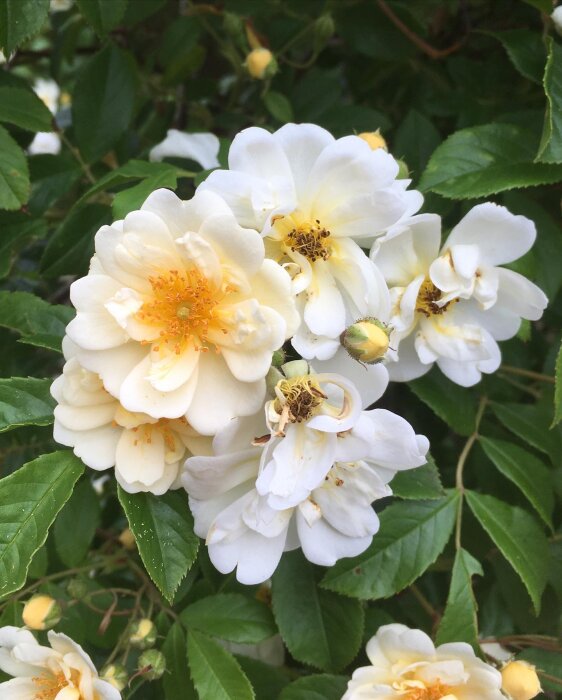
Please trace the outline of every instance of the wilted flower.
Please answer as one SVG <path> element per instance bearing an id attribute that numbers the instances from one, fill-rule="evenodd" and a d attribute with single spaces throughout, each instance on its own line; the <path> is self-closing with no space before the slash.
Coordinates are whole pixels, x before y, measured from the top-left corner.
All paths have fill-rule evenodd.
<path id="1" fill-rule="evenodd" d="M 100 678 L 90 658 L 81 647 L 64 634 L 48 631 L 49 647 L 41 646 L 29 631 L 11 626 L 0 628 L 0 669 L 14 678 L 0 684 L 0 696 L 5 699 L 33 700 L 121 700 L 121 694 L 115 687 Z"/>
<path id="2" fill-rule="evenodd" d="M 471 646 L 465 643 L 450 643 L 435 647 L 429 636 L 420 630 L 412 629 L 400 624 L 390 624 L 379 628 L 376 635 L 368 642 L 366 652 L 372 665 L 355 670 L 342 700 L 439 700 L 506 700 L 501 691 L 501 674 L 496 669 L 477 658 Z"/>
<path id="3" fill-rule="evenodd" d="M 212 434 L 235 416 L 252 414 L 261 406 L 265 392 L 265 379 L 273 354 L 298 325 L 298 316 L 290 292 L 290 277 L 276 262 L 264 259 L 264 245 L 257 232 L 239 227 L 227 205 L 216 195 L 204 191 L 185 203 L 168 190 L 158 190 L 150 195 L 140 211 L 129 213 L 124 220 L 101 228 L 96 237 L 96 252 L 88 275 L 72 284 L 71 299 L 78 312 L 66 331 L 76 345 L 76 356 L 82 366 L 100 375 L 105 388 L 119 399 L 126 411 L 145 413 L 154 418 L 181 419 L 184 415 L 191 426 L 201 434 Z"/>
<path id="4" fill-rule="evenodd" d="M 183 158 L 193 160 L 200 164 L 205 171 L 219 166 L 218 156 L 220 145 L 219 139 L 213 133 L 186 133 L 170 128 L 165 139 L 151 149 L 149 156 L 150 161 L 161 161 L 167 157 Z"/>

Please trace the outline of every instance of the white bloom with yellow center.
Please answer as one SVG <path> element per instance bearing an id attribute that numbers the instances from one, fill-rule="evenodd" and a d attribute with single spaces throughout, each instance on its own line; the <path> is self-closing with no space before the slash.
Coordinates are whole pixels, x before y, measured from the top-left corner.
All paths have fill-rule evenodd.
<path id="1" fill-rule="evenodd" d="M 71 357 L 71 342 L 67 338 L 64 342 L 65 353 L 69 358 L 64 367 L 63 374 L 54 381 L 50 391 L 58 404 L 54 411 L 54 437 L 57 442 L 72 447 L 75 453 L 88 466 L 96 470 L 103 470 L 114 467 L 117 481 L 129 493 L 144 491 L 160 495 L 171 489 L 179 487 L 180 468 L 186 457 L 194 453 L 207 453 L 210 446 L 210 439 L 201 437 L 190 427 L 185 418 L 171 419 L 156 419 L 142 413 L 132 413 L 123 408 L 118 401 L 105 390 L 99 376 L 81 367 L 75 357 Z"/>
<path id="2" fill-rule="evenodd" d="M 355 670 L 342 700 L 391 700 L 395 698 L 401 700 L 506 700 L 501 691 L 502 679 L 499 671 L 477 658 L 471 646 L 462 642 L 445 644 L 435 647 L 429 636 L 420 630 L 412 629 L 400 624 L 390 624 L 379 628 L 376 635 L 367 643 L 366 652 L 372 665 Z"/>
<path id="3" fill-rule="evenodd" d="M 0 627 L 0 670 L 14 678 L 0 683 L 0 697 L 10 700 L 120 700 L 121 693 L 109 683 L 100 679 L 90 658 L 81 647 L 64 634 L 49 632 L 48 636 L 50 647 L 41 646 L 29 631 L 12 626 Z"/>
<path id="4" fill-rule="evenodd" d="M 260 494 L 256 486 L 271 451 L 262 435 L 264 425 L 261 417 L 238 419 L 213 439 L 214 456 L 188 458 L 182 483 L 190 495 L 190 506 L 194 516 L 196 533 L 206 539 L 211 560 L 220 572 L 229 573 L 236 568 L 237 579 L 244 584 L 258 584 L 270 577 L 276 568 L 283 552 L 301 547 L 308 561 L 330 567 L 340 558 L 358 555 L 368 547 L 379 526 L 379 520 L 371 505 L 373 501 L 391 494 L 389 483 L 397 471 L 413 468 L 425 464 L 429 441 L 423 436 L 417 435 L 405 420 L 386 410 L 362 411 L 353 427 L 334 436 L 335 447 L 331 463 L 316 470 L 316 484 L 298 500 L 286 499 L 293 506 L 281 507 L 283 500 Z M 292 452 L 284 451 L 285 464 L 276 467 L 290 474 L 304 464 L 297 444 Z"/>
<path id="5" fill-rule="evenodd" d="M 548 300 L 540 289 L 520 274 L 497 265 L 515 260 L 529 250 L 535 238 L 534 225 L 526 218 L 512 215 L 506 208 L 491 204 L 483 204 L 473 208 L 453 230 L 440 252 L 441 222 L 437 215 L 421 213 L 395 227 L 373 247 L 372 256 L 384 275 L 390 288 L 392 307 L 390 323 L 394 330 L 391 336 L 388 369 L 392 380 L 407 381 L 423 375 L 436 363 L 448 378 L 463 386 L 472 386 L 481 380 L 481 373 L 492 373 L 500 366 L 501 356 L 497 341 L 509 339 L 517 333 L 522 318 L 536 321 L 542 314 Z"/>
<path id="6" fill-rule="evenodd" d="M 263 404 L 266 377 L 273 354 L 294 331 L 300 321 L 290 291 L 290 278 L 280 265 L 265 258 L 263 241 L 257 232 L 239 227 L 226 204 L 214 193 L 202 192 L 186 203 L 167 190 L 158 190 L 150 195 L 140 211 L 129 213 L 124 220 L 101 228 L 96 235 L 96 252 L 88 275 L 72 284 L 71 300 L 78 312 L 68 326 L 67 333 L 77 347 L 76 356 L 82 366 L 100 375 L 106 389 L 119 399 L 126 411 L 145 413 L 155 419 L 185 417 L 199 433 L 211 435 L 235 416 L 253 414 Z"/>
<path id="7" fill-rule="evenodd" d="M 372 150 L 367 141 L 357 136 L 349 136 L 336 140 L 326 130 L 311 124 L 288 124 L 272 134 L 261 128 L 245 129 L 234 138 L 229 155 L 229 170 L 215 170 L 199 188 L 217 192 L 230 204 L 240 224 L 260 231 L 265 238 L 268 255 L 286 266 L 292 276 L 294 294 L 298 296 L 304 322 L 292 341 L 295 348 L 303 357 L 325 359 L 333 356 L 339 346 L 338 337 L 344 329 L 359 318 L 371 316 L 386 321 L 389 309 L 388 292 L 383 278 L 361 249 L 404 217 L 417 211 L 423 199 L 417 191 L 405 191 L 409 181 L 397 180 L 398 164 L 383 148 Z"/>

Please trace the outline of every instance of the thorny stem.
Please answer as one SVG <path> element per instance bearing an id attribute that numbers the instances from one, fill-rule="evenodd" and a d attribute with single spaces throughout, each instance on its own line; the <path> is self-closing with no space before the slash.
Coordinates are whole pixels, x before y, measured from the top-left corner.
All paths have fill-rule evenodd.
<path id="1" fill-rule="evenodd" d="M 551 376 L 517 367 L 503 364 L 500 367 L 500 371 L 536 380 L 553 384 L 555 383 L 555 378 Z"/>
<path id="2" fill-rule="evenodd" d="M 461 547 L 461 538 L 462 516 L 465 488 L 464 490 L 463 475 L 464 467 L 469 454 L 478 437 L 478 431 L 484 412 L 487 401 L 487 397 L 482 395 L 478 408 L 475 420 L 475 429 L 466 442 L 457 462 L 456 473 L 456 488 L 460 495 L 457 513 L 455 540 L 455 545 L 458 551 Z"/>

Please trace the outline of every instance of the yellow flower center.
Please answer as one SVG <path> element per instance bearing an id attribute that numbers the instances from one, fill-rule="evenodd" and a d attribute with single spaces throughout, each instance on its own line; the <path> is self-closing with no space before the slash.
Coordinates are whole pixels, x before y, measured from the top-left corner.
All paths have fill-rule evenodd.
<path id="1" fill-rule="evenodd" d="M 287 422 L 298 423 L 305 421 L 314 415 L 327 397 L 321 390 L 317 382 L 309 377 L 294 377 L 279 381 L 275 389 L 277 396 L 274 406 L 277 413 L 281 415 L 279 429 L 282 431 Z"/>
<path id="2" fill-rule="evenodd" d="M 418 293 L 416 304 L 416 311 L 423 314 L 428 318 L 435 315 L 443 315 L 449 306 L 459 300 L 455 299 L 450 301 L 440 306 L 438 303 L 442 296 L 442 292 L 437 288 L 429 278 L 426 278 L 422 284 Z"/>
<path id="3" fill-rule="evenodd" d="M 290 215 L 279 215 L 274 217 L 272 221 L 285 251 L 298 253 L 307 258 L 311 263 L 320 259 L 328 260 L 332 254 L 332 248 L 330 244 L 331 232 L 321 224 L 319 219 L 312 221 L 304 220 L 297 210 Z"/>
<path id="4" fill-rule="evenodd" d="M 416 688 L 410 691 L 404 696 L 404 700 L 440 700 L 450 694 L 450 688 L 439 683 L 423 688 Z"/>
<path id="5" fill-rule="evenodd" d="M 188 426 L 187 420 L 183 417 L 176 419 L 161 418 L 156 423 L 146 423 L 132 428 L 133 432 L 137 433 L 134 442 L 135 447 L 140 443 L 151 444 L 153 439 L 153 431 L 157 431 L 161 433 L 167 450 L 174 453 L 178 448 L 179 438 L 176 437 L 174 428 L 182 429 Z M 181 443 L 181 447 L 186 450 L 185 446 Z"/>
<path id="6" fill-rule="evenodd" d="M 34 700 L 54 700 L 60 691 L 69 686 L 73 683 L 77 685 L 79 681 L 79 675 L 74 669 L 71 673 L 71 681 L 67 680 L 63 672 L 60 672 L 55 675 L 31 677 L 32 682 L 37 686 L 38 690 L 34 697 Z M 77 700 L 82 696 L 76 688 Z"/>
<path id="7" fill-rule="evenodd" d="M 235 290 L 228 285 L 223 289 L 218 289 L 212 286 L 207 278 L 196 268 L 182 271 L 174 270 L 148 278 L 152 288 L 152 299 L 144 303 L 135 315 L 136 319 L 146 325 L 160 328 L 160 341 L 172 346 L 177 355 L 191 342 L 195 350 L 207 351 L 208 335 L 210 329 L 218 325 L 218 307 L 227 292 Z M 156 344 L 153 349 L 158 350 L 160 346 Z M 219 329 L 226 334 L 226 329 Z"/>

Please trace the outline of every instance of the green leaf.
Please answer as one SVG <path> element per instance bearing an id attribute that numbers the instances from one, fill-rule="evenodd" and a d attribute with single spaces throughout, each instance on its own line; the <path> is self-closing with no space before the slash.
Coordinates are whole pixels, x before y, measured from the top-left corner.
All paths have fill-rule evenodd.
<path id="1" fill-rule="evenodd" d="M 363 608 L 359 602 L 319 588 L 317 581 L 317 572 L 300 551 L 286 552 L 272 578 L 272 599 L 274 615 L 284 642 L 293 657 L 299 661 L 329 671 L 342 669 L 352 661 L 360 649 L 364 622 Z"/>
<path id="2" fill-rule="evenodd" d="M 140 555 L 149 575 L 166 599 L 171 602 L 179 585 L 195 561 L 200 540 L 193 532 L 193 518 L 189 510 L 185 495 L 178 492 L 169 492 L 162 496 L 157 497 L 150 493 L 129 494 L 119 486 L 118 495 L 137 543 Z"/>
<path id="3" fill-rule="evenodd" d="M 547 581 L 549 553 L 548 542 L 544 534 L 533 517 L 523 509 L 508 504 L 492 496 L 479 494 L 471 491 L 466 493 L 468 504 L 474 515 L 507 560 L 522 580 L 530 596 L 537 614 L 540 609 L 541 596 Z"/>
<path id="4" fill-rule="evenodd" d="M 553 183 L 562 179 L 562 166 L 534 162 L 537 145 L 534 135 L 523 128 L 510 124 L 497 123 L 473 127 L 458 131 L 452 135 L 435 150 L 419 183 L 420 190 L 432 191 L 452 199 L 467 199 L 483 197 L 510 189 Z"/>
<path id="5" fill-rule="evenodd" d="M 70 568 L 74 567 L 82 563 L 86 557 L 97 527 L 99 526 L 101 510 L 99 498 L 93 488 L 89 479 L 83 479 L 76 487 L 71 497 L 58 516 L 54 526 L 54 540 L 57 552 L 62 562 Z"/>
<path id="6" fill-rule="evenodd" d="M 525 29 L 511 29 L 506 31 L 496 32 L 486 32 L 501 42 L 505 49 L 509 58 L 517 70 L 525 77 L 539 85 L 542 81 L 546 59 L 545 47 L 540 32 Z"/>
<path id="7" fill-rule="evenodd" d="M 26 202 L 29 196 L 30 188 L 28 165 L 23 151 L 5 129 L 0 125 L 0 152 L 2 156 L 0 160 L 0 209 L 17 210 Z"/>
<path id="8" fill-rule="evenodd" d="M 255 694 L 256 700 L 270 700 L 273 698 L 279 698 L 281 691 L 286 687 L 289 682 L 289 677 L 284 669 L 256 659 L 240 655 L 236 655 L 235 657 L 243 671 L 250 681 Z M 281 646 L 281 640 L 271 640 L 278 641 Z"/>
<path id="9" fill-rule="evenodd" d="M 33 556 L 45 542 L 50 527 L 56 516 L 70 496 L 74 486 L 84 469 L 82 464 L 70 451 L 61 451 L 42 456 L 28 463 L 14 473 L 0 481 L 0 598 L 19 589 L 25 582 L 27 571 Z"/>
<path id="10" fill-rule="evenodd" d="M 559 435 L 554 431 L 550 431 L 546 416 L 539 406 L 533 405 L 509 403 L 492 403 L 492 409 L 499 420 L 506 428 L 537 449 L 549 455 L 556 460 L 560 450 L 560 442 Z"/>
<path id="11" fill-rule="evenodd" d="M 441 137 L 437 129 L 427 117 L 415 109 L 411 109 L 397 130 L 392 147 L 392 152 L 397 158 L 404 159 L 410 169 L 417 178 L 421 175 L 432 153 L 437 147 L 441 141 Z"/>
<path id="12" fill-rule="evenodd" d="M 428 453 L 426 465 L 416 468 L 398 472 L 391 483 L 391 488 L 395 496 L 406 499 L 435 499 L 443 497 L 445 493 L 442 485 L 437 467 L 432 457 Z"/>
<path id="13" fill-rule="evenodd" d="M 562 46 L 550 37 L 548 41 L 549 52 L 543 81 L 547 102 L 544 126 L 537 156 L 537 160 L 547 163 L 562 163 Z"/>
<path id="14" fill-rule="evenodd" d="M 255 696 L 249 681 L 232 655 L 212 639 L 195 630 L 189 630 L 187 637 L 188 660 L 192 679 L 200 700 L 253 700 Z"/>
<path id="15" fill-rule="evenodd" d="M 265 604 L 239 593 L 222 593 L 203 598 L 188 606 L 181 614 L 181 619 L 186 627 L 193 628 L 218 638 L 234 642 L 255 644 L 269 638 L 275 634 L 277 630 L 271 611 Z"/>
<path id="16" fill-rule="evenodd" d="M 556 360 L 555 369 L 555 382 L 554 405 L 554 416 L 551 428 L 562 420 L 562 341 L 561 343 Z"/>
<path id="17" fill-rule="evenodd" d="M 5 278 L 9 274 L 13 264 L 21 249 L 25 247 L 31 240 L 43 238 L 47 235 L 47 225 L 44 220 L 32 219 L 28 215 L 21 212 L 4 212 L 0 214 L 0 228 L 2 232 L 0 239 L 0 279 Z"/>
<path id="18" fill-rule="evenodd" d="M 127 5 L 127 0 L 88 0 L 76 0 L 79 9 L 86 19 L 92 26 L 98 35 L 103 36 L 113 29 L 120 23 L 124 16 Z"/>
<path id="19" fill-rule="evenodd" d="M 318 674 L 300 678 L 285 687 L 278 700 L 340 700 L 347 687 L 347 677 L 324 674 Z"/>
<path id="20" fill-rule="evenodd" d="M 48 349 L 60 351 L 61 342 L 66 326 L 75 313 L 71 308 L 60 305 L 52 305 L 30 293 L 0 291 L 0 326 L 16 331 L 22 335 L 22 341 Z"/>
<path id="21" fill-rule="evenodd" d="M 107 44 L 102 50 L 91 58 L 80 70 L 77 77 L 72 106 L 73 122 L 76 141 L 83 156 L 88 162 L 95 161 L 106 153 L 126 131 L 131 121 L 134 109 L 136 86 L 136 67 L 131 54 L 112 44 Z"/>
<path id="22" fill-rule="evenodd" d="M 281 93 L 274 91 L 268 91 L 262 98 L 262 99 L 267 110 L 273 118 L 283 123 L 291 122 L 294 118 L 292 106 L 288 98 Z"/>
<path id="23" fill-rule="evenodd" d="M 2 432 L 23 426 L 32 425 L 44 426 L 53 423 L 53 410 L 55 403 L 50 394 L 51 379 L 25 378 L 13 377 L 8 379 L 0 379 L 0 432 Z"/>
<path id="24" fill-rule="evenodd" d="M 47 18 L 50 0 L 1 0 L 0 5 L 0 49 L 7 56 L 26 39 L 39 31 Z"/>
<path id="25" fill-rule="evenodd" d="M 31 182 L 31 193 L 27 207 L 28 211 L 35 216 L 41 215 L 50 207 L 69 192 L 81 175 L 81 171 L 74 159 L 70 158 L 68 153 L 59 155 L 43 154 L 34 155 L 29 158 L 29 163 Z"/>
<path id="26" fill-rule="evenodd" d="M 44 131 L 48 132 L 52 130 L 53 117 L 51 113 L 44 103 L 39 99 L 35 93 L 29 90 L 7 87 L 0 87 L 0 122 L 7 122 L 15 125 L 25 130 L 35 132 Z"/>
<path id="27" fill-rule="evenodd" d="M 488 457 L 502 474 L 516 485 L 531 504 L 548 527 L 552 528 L 552 511 L 554 506 L 553 485 L 549 470 L 539 458 L 524 449 L 512 443 L 505 441 L 481 437 L 479 441 Z"/>
<path id="28" fill-rule="evenodd" d="M 176 621 L 170 629 L 162 646 L 161 650 L 166 659 L 166 671 L 162 679 L 165 700 L 197 700 L 197 695 L 190 678 L 187 660 L 187 647 L 185 633 L 180 623 Z"/>
<path id="29" fill-rule="evenodd" d="M 463 641 L 469 643 L 478 651 L 477 603 L 472 588 L 472 576 L 477 575 L 483 576 L 483 571 L 479 562 L 464 549 L 459 549 L 456 554 L 453 569 L 447 604 L 437 632 L 436 640 L 437 644 Z"/>
<path id="30" fill-rule="evenodd" d="M 460 435 L 469 436 L 475 430 L 476 410 L 472 395 L 466 389 L 454 384 L 435 368 L 431 372 L 424 376 L 408 383 L 409 387 L 419 399 L 429 406 L 435 414 Z"/>
<path id="31" fill-rule="evenodd" d="M 97 203 L 91 203 L 72 211 L 50 238 L 42 256 L 40 268 L 45 277 L 56 277 L 67 274 L 72 275 L 87 274 L 89 262 L 94 250 L 94 236 L 102 225 L 112 223 L 112 213 L 108 206 Z"/>
<path id="32" fill-rule="evenodd" d="M 115 219 L 122 219 L 130 212 L 139 209 L 150 194 L 155 190 L 164 187 L 171 189 L 175 189 L 177 182 L 179 170 L 172 167 L 168 169 L 163 169 L 159 172 L 148 177 L 132 187 L 128 188 L 117 193 L 114 198 L 113 205 L 113 215 Z"/>
<path id="33" fill-rule="evenodd" d="M 362 599 L 388 598 L 413 583 L 437 558 L 444 548 L 452 532 L 458 505 L 458 493 L 453 491 L 447 497 L 437 500 L 414 502 L 400 502 L 387 507 L 380 516 L 381 526 L 369 548 L 357 557 L 341 560 L 325 574 L 322 585 L 332 590 Z"/>

